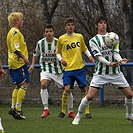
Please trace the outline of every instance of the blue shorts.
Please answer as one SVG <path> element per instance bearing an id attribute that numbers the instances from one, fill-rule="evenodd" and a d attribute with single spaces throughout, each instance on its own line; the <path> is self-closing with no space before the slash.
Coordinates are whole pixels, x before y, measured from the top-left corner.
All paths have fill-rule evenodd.
<path id="1" fill-rule="evenodd" d="M 64 87 L 66 85 L 70 85 L 71 88 L 74 88 L 74 82 L 76 81 L 79 87 L 79 88 L 84 87 L 88 86 L 87 85 L 86 76 L 85 72 L 85 68 L 80 69 L 71 71 L 63 71 L 63 81 Z"/>
<path id="2" fill-rule="evenodd" d="M 14 83 L 14 84 L 19 85 L 21 85 L 25 80 L 28 84 L 29 82 L 29 76 L 28 67 L 25 65 L 17 69 L 11 69 L 9 70 L 10 74 L 10 76 L 12 80 Z"/>

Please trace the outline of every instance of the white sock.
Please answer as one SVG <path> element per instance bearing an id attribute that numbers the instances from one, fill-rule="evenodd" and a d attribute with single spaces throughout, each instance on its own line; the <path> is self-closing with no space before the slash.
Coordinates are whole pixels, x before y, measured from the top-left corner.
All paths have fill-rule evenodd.
<path id="1" fill-rule="evenodd" d="M 42 101 L 43 106 L 44 104 L 44 109 L 48 109 L 48 100 L 49 96 L 48 93 L 47 88 L 45 89 L 41 89 L 40 93 Z"/>
<path id="2" fill-rule="evenodd" d="M 70 92 L 68 102 L 68 113 L 71 112 L 73 112 L 73 97 L 72 92 Z"/>
<path id="3" fill-rule="evenodd" d="M 133 104 L 133 98 L 131 99 L 129 99 L 125 98 L 125 102 L 126 110 L 126 114 L 131 115 L 132 114 L 133 106 L 132 108 Z"/>
<path id="4" fill-rule="evenodd" d="M 90 101 L 87 100 L 86 95 L 81 101 L 81 102 L 78 108 L 78 114 L 81 114 L 81 116 L 87 106 L 90 104 Z"/>
<path id="5" fill-rule="evenodd" d="M 1 117 L 0 119 L 0 130 L 3 130 L 2 122 L 1 121 Z"/>

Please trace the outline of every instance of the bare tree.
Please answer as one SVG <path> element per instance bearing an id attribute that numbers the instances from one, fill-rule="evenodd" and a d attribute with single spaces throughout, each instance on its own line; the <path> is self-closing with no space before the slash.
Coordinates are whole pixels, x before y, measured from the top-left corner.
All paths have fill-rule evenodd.
<path id="1" fill-rule="evenodd" d="M 128 4 L 127 0 L 123 0 L 119 2 L 121 2 L 121 7 L 123 14 L 123 18 L 124 28 L 125 40 L 126 44 L 125 42 L 125 48 L 126 50 L 130 50 L 132 47 L 131 43 L 132 45 L 132 40 L 131 36 L 132 38 L 131 33 L 131 12 L 129 6 L 129 2 Z"/>
<path id="2" fill-rule="evenodd" d="M 46 18 L 46 23 L 51 23 L 52 21 L 53 16 L 55 11 L 58 6 L 59 0 L 50 1 L 46 0 L 41 0 L 42 5 L 43 3 L 44 10 L 43 8 L 44 15 Z"/>
<path id="3" fill-rule="evenodd" d="M 27 43 L 29 44 L 28 47 L 29 51 L 33 51 L 33 46 L 34 48 L 36 43 L 43 35 L 43 28 L 46 23 L 50 23 L 54 24 L 55 28 L 55 36 L 58 37 L 63 33 L 65 32 L 64 29 L 64 20 L 68 17 L 73 17 L 76 21 L 76 31 L 82 33 L 84 36 L 85 40 L 87 44 L 89 39 L 96 34 L 95 26 L 94 25 L 94 21 L 95 17 L 99 15 L 103 15 L 107 17 L 109 27 L 109 31 L 113 31 L 119 34 L 121 43 L 120 47 L 121 49 L 125 48 L 128 49 L 132 48 L 130 43 L 129 41 L 131 36 L 130 30 L 125 32 L 124 25 L 123 16 L 121 15 L 125 10 L 120 11 L 120 2 L 124 3 L 124 1 L 126 1 L 127 7 L 129 6 L 131 2 L 129 2 L 130 0 L 113 0 L 115 1 L 107 0 L 54 0 L 16 0 L 18 1 L 12 0 L 2 0 L 0 7 L 1 9 L 1 22 L 0 20 L 1 31 L 0 31 L 2 36 L 1 39 L 1 43 L 3 43 L 1 46 L 5 46 L 3 44 L 6 44 L 6 35 L 9 28 L 7 21 L 7 18 L 8 14 L 14 11 L 21 11 L 24 15 L 24 27 L 22 31 L 26 38 Z M 126 26 L 129 30 L 130 29 L 131 23 L 127 23 L 127 21 L 125 21 L 125 28 Z M 130 10 L 127 8 L 129 10 L 127 11 L 126 16 L 130 15 L 128 14 Z M 129 45 L 131 46 L 126 47 L 125 44 Z M 130 19 L 132 18 L 128 18 L 128 22 Z M 7 51 L 5 48 L 3 50 Z M 128 41 L 129 42 L 124 42 L 126 41 L 124 40 Z M 125 34 L 126 36 L 126 40 L 125 38 Z"/>

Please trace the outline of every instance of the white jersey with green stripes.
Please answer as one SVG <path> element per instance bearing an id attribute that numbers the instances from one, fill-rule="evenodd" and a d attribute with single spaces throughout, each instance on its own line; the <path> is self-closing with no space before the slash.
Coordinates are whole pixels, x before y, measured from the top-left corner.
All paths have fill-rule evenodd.
<path id="1" fill-rule="evenodd" d="M 105 35 L 101 35 L 97 34 L 97 35 L 90 39 L 89 43 L 91 48 L 92 54 L 93 52 L 94 57 L 101 56 L 105 58 L 107 60 L 111 62 L 115 62 L 116 61 L 113 55 L 114 55 L 114 51 L 115 52 L 119 53 L 119 44 L 116 44 L 116 45 L 112 47 L 108 47 L 105 43 Z M 96 58 L 96 62 L 94 74 L 116 74 L 120 73 L 120 66 L 116 67 L 111 67 L 102 63 Z"/>
<path id="2" fill-rule="evenodd" d="M 42 38 L 44 39 L 39 40 L 37 43 L 35 51 L 33 55 L 34 56 L 40 56 L 40 60 L 39 61 L 40 66 L 43 71 L 48 72 L 53 74 L 57 74 L 62 73 L 62 68 L 61 64 L 56 57 L 56 53 L 55 55 L 57 40 L 59 39 L 55 38 L 54 38 L 52 42 L 47 42 L 46 38 Z"/>

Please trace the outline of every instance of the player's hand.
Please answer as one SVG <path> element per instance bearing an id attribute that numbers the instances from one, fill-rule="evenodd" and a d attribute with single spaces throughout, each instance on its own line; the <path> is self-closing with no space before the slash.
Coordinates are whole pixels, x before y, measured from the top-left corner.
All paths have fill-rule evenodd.
<path id="1" fill-rule="evenodd" d="M 60 61 L 63 66 L 67 66 L 67 65 L 66 61 L 62 59 L 61 61 Z"/>
<path id="2" fill-rule="evenodd" d="M 2 79 L 2 80 L 6 79 L 6 73 L 2 67 L 0 71 L 0 76 Z"/>
<path id="3" fill-rule="evenodd" d="M 110 62 L 109 66 L 113 67 L 117 67 L 119 64 L 119 62 Z"/>
<path id="4" fill-rule="evenodd" d="M 89 58 L 90 62 L 95 63 L 95 61 L 93 57 L 91 56 L 87 57 Z"/>
<path id="5" fill-rule="evenodd" d="M 32 72 L 34 68 L 35 67 L 31 65 L 28 70 L 30 74 L 31 72 L 32 74 Z"/>
<path id="6" fill-rule="evenodd" d="M 121 64 L 125 64 L 130 60 L 128 59 L 124 58 L 120 61 Z"/>

